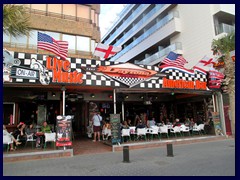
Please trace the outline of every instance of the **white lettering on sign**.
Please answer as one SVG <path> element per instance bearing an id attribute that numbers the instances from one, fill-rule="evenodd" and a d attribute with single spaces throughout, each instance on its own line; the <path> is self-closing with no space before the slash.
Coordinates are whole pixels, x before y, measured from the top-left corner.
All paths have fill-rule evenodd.
<path id="1" fill-rule="evenodd" d="M 16 68 L 16 76 L 26 77 L 33 78 L 37 78 L 37 75 L 36 71 L 29 70 L 20 68 Z"/>

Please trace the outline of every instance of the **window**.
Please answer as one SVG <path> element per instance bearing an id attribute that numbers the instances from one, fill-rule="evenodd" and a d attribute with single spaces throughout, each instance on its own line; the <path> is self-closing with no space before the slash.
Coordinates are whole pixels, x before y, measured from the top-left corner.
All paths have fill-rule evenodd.
<path id="1" fill-rule="evenodd" d="M 89 37 L 77 36 L 77 50 L 83 51 L 87 51 L 90 52 L 90 41 L 91 41 Z"/>
<path id="2" fill-rule="evenodd" d="M 11 39 L 11 43 L 14 43 L 19 45 L 20 43 L 21 45 L 21 47 L 26 47 L 27 43 L 27 36 L 20 36 L 16 37 L 17 38 L 13 37 Z"/>
<path id="3" fill-rule="evenodd" d="M 77 8 L 77 17 L 88 19 L 90 19 L 90 7 L 82 5 L 79 5 L 78 3 Z"/>
<path id="4" fill-rule="evenodd" d="M 60 37 L 60 33 L 53 32 L 48 31 L 44 32 L 42 32 L 50 36 L 56 40 L 61 40 Z"/>
<path id="5" fill-rule="evenodd" d="M 29 39 L 29 45 L 31 46 L 34 45 L 32 46 L 37 46 L 37 32 L 39 31 L 35 30 L 33 30 L 30 32 Z"/>
<path id="6" fill-rule="evenodd" d="M 63 4 L 63 14 L 66 15 L 72 16 L 76 16 L 76 5 L 74 4 Z"/>
<path id="7" fill-rule="evenodd" d="M 3 34 L 3 42 L 10 43 L 10 36 L 9 36 L 5 34 Z"/>
<path id="8" fill-rule="evenodd" d="M 91 52 L 93 53 L 95 49 L 96 45 L 96 44 L 95 40 L 91 40 Z"/>
<path id="9" fill-rule="evenodd" d="M 15 124 L 15 103 L 8 102 L 4 102 L 3 105 L 3 124 L 6 125 L 11 125 Z"/>
<path id="10" fill-rule="evenodd" d="M 76 36 L 63 34 L 63 41 L 68 41 L 68 49 L 75 50 L 76 48 Z"/>

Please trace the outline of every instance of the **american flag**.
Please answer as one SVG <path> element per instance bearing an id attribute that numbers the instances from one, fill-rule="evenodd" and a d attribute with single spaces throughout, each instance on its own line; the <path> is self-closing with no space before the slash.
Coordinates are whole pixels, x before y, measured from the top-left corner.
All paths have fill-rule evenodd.
<path id="1" fill-rule="evenodd" d="M 173 66 L 184 67 L 185 64 L 188 63 L 183 57 L 171 51 L 161 63 L 161 65 L 164 64 L 164 65 Z"/>
<path id="2" fill-rule="evenodd" d="M 46 34 L 38 32 L 38 40 L 37 47 L 41 49 L 49 51 L 59 56 L 65 60 L 67 58 L 68 50 L 68 42 L 66 41 L 58 41 L 53 38 L 50 36 Z"/>

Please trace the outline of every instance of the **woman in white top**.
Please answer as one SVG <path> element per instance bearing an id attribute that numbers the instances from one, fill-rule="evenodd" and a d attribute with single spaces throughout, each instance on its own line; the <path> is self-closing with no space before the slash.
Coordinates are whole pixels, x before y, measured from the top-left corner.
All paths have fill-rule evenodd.
<path id="1" fill-rule="evenodd" d="M 21 145 L 21 142 L 18 142 L 7 130 L 5 125 L 3 125 L 3 136 L 5 136 L 5 138 L 9 140 L 7 140 L 8 142 L 13 141 L 16 145 L 17 147 L 20 143 Z M 15 150 L 13 148 L 13 144 L 10 144 L 10 150 Z"/>

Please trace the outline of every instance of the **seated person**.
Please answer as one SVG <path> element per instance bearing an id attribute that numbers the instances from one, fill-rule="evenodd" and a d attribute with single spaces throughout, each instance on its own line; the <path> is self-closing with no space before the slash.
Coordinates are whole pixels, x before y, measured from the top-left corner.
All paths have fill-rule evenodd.
<path id="1" fill-rule="evenodd" d="M 51 132 L 51 127 L 48 125 L 46 121 L 45 122 L 44 120 L 43 125 L 41 128 L 41 132 L 44 133 L 51 133 L 52 131 Z M 41 137 L 44 138 L 42 140 L 42 144 L 46 143 L 45 142 L 45 136 Z"/>
<path id="2" fill-rule="evenodd" d="M 26 134 L 29 135 L 35 136 L 36 130 L 34 127 L 34 124 L 33 123 L 29 125 L 26 129 Z"/>
<path id="3" fill-rule="evenodd" d="M 139 121 L 136 127 L 136 132 L 139 130 L 137 129 L 146 128 L 146 125 L 141 121 L 143 120 L 139 120 Z M 136 138 L 138 139 L 142 138 L 142 135 L 141 135 Z"/>
<path id="4" fill-rule="evenodd" d="M 153 118 L 147 121 L 147 127 L 149 128 L 156 125 L 156 123 L 155 118 Z"/>
<path id="5" fill-rule="evenodd" d="M 128 126 L 132 126 L 132 123 L 130 118 L 128 118 L 127 121 Z"/>
<path id="6" fill-rule="evenodd" d="M 139 120 L 139 121 L 136 127 L 136 131 L 138 128 L 145 128 L 146 127 L 144 123 L 143 124 L 142 120 Z"/>
<path id="7" fill-rule="evenodd" d="M 9 139 L 9 141 L 13 141 L 14 144 L 15 142 L 16 147 L 17 146 L 21 144 L 21 142 L 18 142 L 7 130 L 5 125 L 3 125 L 3 136 L 7 136 Z M 10 144 L 10 150 L 13 151 L 14 150 L 13 145 L 13 144 Z"/>
<path id="8" fill-rule="evenodd" d="M 52 131 L 51 132 L 51 127 L 48 125 L 46 121 L 45 122 L 44 120 L 43 125 L 41 129 L 41 132 L 44 133 L 51 133 Z"/>
<path id="9" fill-rule="evenodd" d="M 40 141 L 40 137 L 38 136 L 36 136 L 36 129 L 34 128 L 34 124 L 33 123 L 31 124 L 27 127 L 26 132 L 27 136 L 32 136 L 34 140 L 35 138 L 36 140 L 36 147 L 39 147 Z"/>
<path id="10" fill-rule="evenodd" d="M 102 130 L 102 139 L 104 140 L 108 140 L 108 137 L 111 136 L 111 123 L 110 125 L 109 121 L 104 121 L 104 122 Z"/>
<path id="11" fill-rule="evenodd" d="M 126 120 L 125 120 L 122 125 L 121 129 L 129 129 L 129 126 Z"/>
<path id="12" fill-rule="evenodd" d="M 188 126 L 190 125 L 190 119 L 188 118 L 187 117 L 184 123 L 187 127 Z"/>
<path id="13" fill-rule="evenodd" d="M 173 122 L 173 127 L 178 126 L 180 127 L 181 125 L 180 121 L 177 117 L 174 123 Z"/>
<path id="14" fill-rule="evenodd" d="M 17 126 L 17 128 L 13 133 L 14 138 L 23 143 L 26 143 L 26 137 L 25 130 L 26 124 L 24 123 L 20 124 Z"/>

